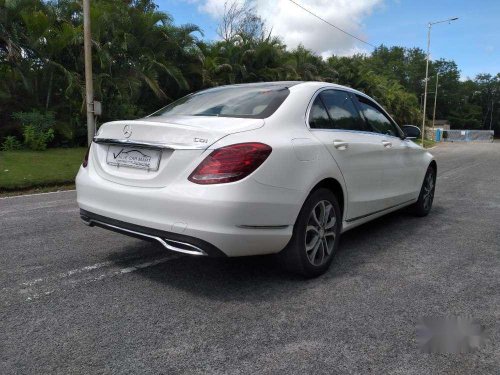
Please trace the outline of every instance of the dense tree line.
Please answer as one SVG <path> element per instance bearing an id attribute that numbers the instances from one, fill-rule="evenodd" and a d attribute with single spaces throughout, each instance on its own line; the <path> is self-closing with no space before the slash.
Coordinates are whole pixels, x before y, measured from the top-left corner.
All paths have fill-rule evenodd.
<path id="1" fill-rule="evenodd" d="M 319 80 L 351 86 L 372 96 L 388 109 L 400 123 L 421 123 L 421 97 L 425 72 L 425 54 L 420 48 L 377 47 L 371 55 L 357 55 L 349 57 L 332 56 L 326 60 L 301 46 L 292 50 L 266 30 L 264 22 L 250 9 L 228 9 L 219 29 L 221 41 L 204 42 L 202 29 L 192 24 L 177 26 L 170 15 L 159 11 L 152 0 L 92 0 L 91 7 L 95 98 L 103 103 L 104 113 L 100 121 L 143 116 L 190 92 L 222 84 L 277 80 Z M 0 0 L 0 139 L 8 135 L 22 136 L 20 119 L 36 117 L 33 113 L 49 119 L 54 129 L 53 145 L 72 145 L 85 143 L 83 34 L 81 2 L 72 0 Z M 437 118 L 450 120 L 454 128 L 500 129 L 500 75 L 480 74 L 472 80 L 460 81 L 459 69 L 453 61 L 438 60 L 431 63 L 429 87 L 431 93 L 434 89 L 436 73 L 439 72 L 439 92 L 437 106 Z M 433 96 L 429 94 L 428 107 L 432 117 Z"/>

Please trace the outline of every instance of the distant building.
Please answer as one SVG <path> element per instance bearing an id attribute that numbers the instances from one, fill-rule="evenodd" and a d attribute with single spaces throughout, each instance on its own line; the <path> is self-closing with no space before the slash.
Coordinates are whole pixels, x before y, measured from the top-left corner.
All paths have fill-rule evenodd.
<path id="1" fill-rule="evenodd" d="M 430 139 L 435 141 L 439 140 L 440 142 L 442 139 L 442 137 L 437 137 L 440 139 L 436 139 L 436 131 L 437 129 L 444 130 L 450 130 L 451 125 L 450 124 L 448 120 L 435 120 L 434 123 L 434 127 L 432 127 L 432 120 L 428 120 L 430 121 L 427 121 L 427 125 L 425 131 L 425 138 Z"/>
<path id="2" fill-rule="evenodd" d="M 448 120 L 435 120 L 434 123 L 434 128 L 439 128 L 445 130 L 450 130 L 451 126 L 451 125 Z M 432 121 L 429 121 L 430 125 L 431 127 L 432 125 Z"/>

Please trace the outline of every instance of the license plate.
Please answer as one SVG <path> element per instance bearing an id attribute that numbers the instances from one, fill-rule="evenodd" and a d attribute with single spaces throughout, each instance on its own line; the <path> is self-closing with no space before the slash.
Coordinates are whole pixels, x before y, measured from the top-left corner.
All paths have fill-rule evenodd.
<path id="1" fill-rule="evenodd" d="M 108 149 L 106 161 L 111 165 L 142 169 L 153 171 L 157 171 L 158 170 L 161 157 L 161 150 L 139 147 L 132 146 L 110 145 Z"/>

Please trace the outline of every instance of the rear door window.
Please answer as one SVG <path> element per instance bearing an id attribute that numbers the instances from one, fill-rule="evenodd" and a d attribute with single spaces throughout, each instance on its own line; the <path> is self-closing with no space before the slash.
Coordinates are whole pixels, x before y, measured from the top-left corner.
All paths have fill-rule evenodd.
<path id="1" fill-rule="evenodd" d="M 331 120 L 333 129 L 361 131 L 365 130 L 363 121 L 348 92 L 340 90 L 325 90 L 320 93 L 320 96 L 325 106 Z"/>

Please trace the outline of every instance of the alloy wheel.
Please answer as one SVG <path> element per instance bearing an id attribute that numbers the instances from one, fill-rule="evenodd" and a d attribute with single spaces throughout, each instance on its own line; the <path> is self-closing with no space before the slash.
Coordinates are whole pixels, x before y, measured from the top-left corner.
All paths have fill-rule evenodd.
<path id="1" fill-rule="evenodd" d="M 310 213 L 305 232 L 305 246 L 307 257 L 310 263 L 315 266 L 320 266 L 328 260 L 333 251 L 335 242 L 337 221 L 334 207 L 328 200 L 322 200 L 316 204 Z"/>
<path id="2" fill-rule="evenodd" d="M 424 183 L 423 190 L 423 204 L 425 211 L 429 210 L 432 204 L 433 200 L 435 187 L 434 173 L 431 169 L 427 175 Z"/>

